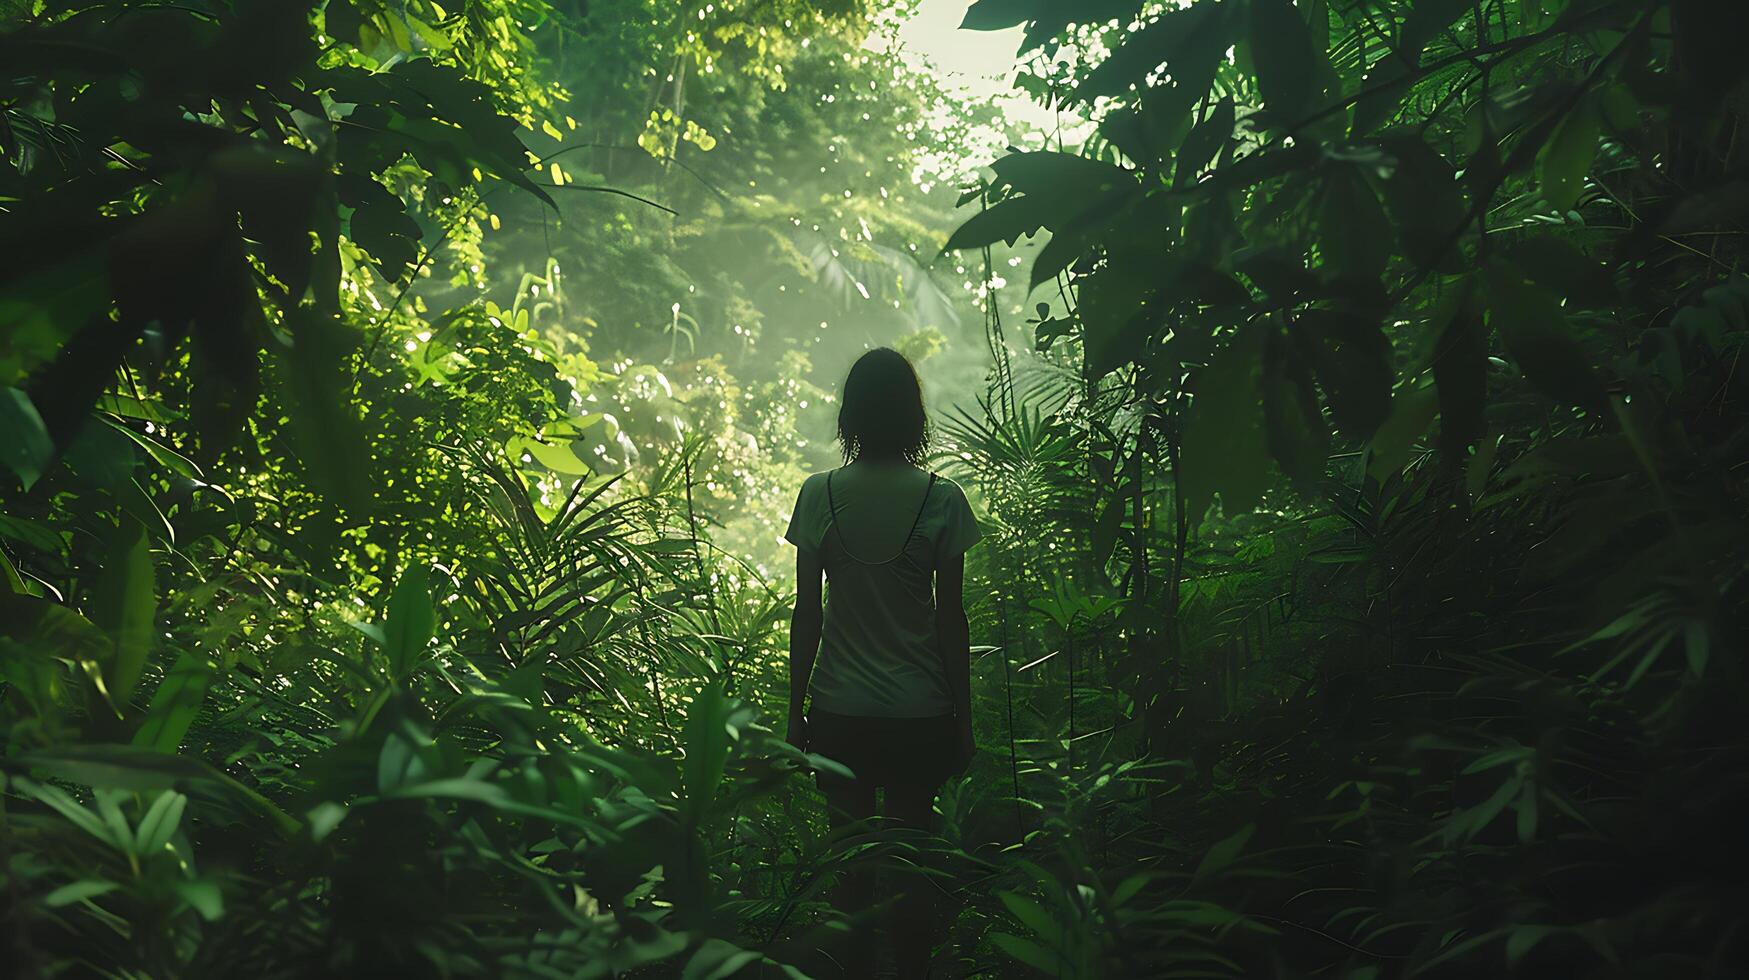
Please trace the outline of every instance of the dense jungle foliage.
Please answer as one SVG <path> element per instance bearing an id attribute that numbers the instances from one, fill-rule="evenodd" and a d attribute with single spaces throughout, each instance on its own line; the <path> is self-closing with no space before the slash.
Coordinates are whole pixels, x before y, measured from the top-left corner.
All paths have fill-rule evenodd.
<path id="1" fill-rule="evenodd" d="M 1737 369 L 1749 325 L 1746 6 L 1729 0 L 977 0 L 963 28 L 1014 32 L 1019 88 L 1064 122 L 1043 133 L 942 82 L 897 40 L 912 5 L 849 0 L 6 0 L 0 34 L 0 921 L 11 976 L 840 976 L 820 948 L 849 928 L 825 901 L 834 874 L 859 866 L 956 903 L 941 975 L 1204 977 L 1738 976 L 1749 955 L 1749 735 L 1744 726 L 1749 403 Z M 804 474 L 834 465 L 832 391 L 854 353 L 892 344 L 919 363 L 936 417 L 936 467 L 968 488 L 987 536 L 968 558 L 978 759 L 941 794 L 937 830 L 827 840 L 810 757 L 779 739 L 791 583 L 779 534 Z"/>

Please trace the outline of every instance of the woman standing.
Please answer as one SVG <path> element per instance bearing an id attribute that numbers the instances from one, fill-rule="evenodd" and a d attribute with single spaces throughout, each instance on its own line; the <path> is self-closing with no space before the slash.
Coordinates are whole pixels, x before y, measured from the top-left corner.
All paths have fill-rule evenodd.
<path id="1" fill-rule="evenodd" d="M 929 433 L 919 383 L 911 364 L 897 351 L 880 347 L 859 357 L 844 383 L 837 425 L 845 466 L 808 477 L 800 491 L 785 538 L 797 547 L 797 597 L 790 638 L 789 742 L 846 764 L 854 779 L 822 772 L 818 776 L 834 829 L 875 816 L 877 788 L 884 791 L 883 815 L 891 824 L 927 830 L 940 784 L 967 765 L 973 750 L 969 678 L 969 629 L 962 597 L 965 551 L 982 536 L 963 492 L 955 483 L 921 468 Z M 903 895 L 896 911 L 895 952 L 901 977 L 926 976 L 930 947 L 926 897 Z M 873 884 L 865 875 L 843 883 L 836 898 L 846 913 L 867 907 Z M 822 576 L 828 587 L 822 609 Z"/>

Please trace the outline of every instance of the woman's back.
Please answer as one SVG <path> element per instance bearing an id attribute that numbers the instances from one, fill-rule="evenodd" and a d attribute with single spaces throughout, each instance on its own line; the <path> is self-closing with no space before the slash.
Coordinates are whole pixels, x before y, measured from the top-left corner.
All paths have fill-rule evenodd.
<path id="1" fill-rule="evenodd" d="M 822 711 L 853 715 L 922 718 L 952 712 L 953 703 L 937 646 L 933 576 L 939 556 L 962 553 L 979 535 L 964 493 L 955 483 L 902 462 L 859 462 L 808 478 L 801 490 L 786 538 L 802 549 L 818 553 L 827 578 L 827 595 L 819 659 L 811 684 L 814 703 Z"/>

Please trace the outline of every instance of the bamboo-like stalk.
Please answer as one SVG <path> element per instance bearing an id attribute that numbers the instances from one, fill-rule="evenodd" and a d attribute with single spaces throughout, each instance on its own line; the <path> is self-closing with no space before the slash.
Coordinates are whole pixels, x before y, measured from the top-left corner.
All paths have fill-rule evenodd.
<path id="1" fill-rule="evenodd" d="M 1024 822 L 1020 807 L 1021 798 L 1018 771 L 1017 751 L 1015 738 L 1011 663 L 1009 657 L 1009 639 L 1006 597 L 998 591 L 997 602 L 1002 644 L 1001 655 L 1003 668 L 1007 734 L 1010 762 L 1012 786 L 1017 833 L 1024 833 Z"/>

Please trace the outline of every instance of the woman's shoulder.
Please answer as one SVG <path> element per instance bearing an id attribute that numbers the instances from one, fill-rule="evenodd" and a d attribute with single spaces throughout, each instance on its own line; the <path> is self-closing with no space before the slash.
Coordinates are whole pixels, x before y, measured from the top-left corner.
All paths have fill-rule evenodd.
<path id="1" fill-rule="evenodd" d="M 828 470 L 813 473 L 806 476 L 801 484 L 799 495 L 804 498 L 812 498 L 816 496 L 824 496 L 827 492 L 827 481 L 835 471 Z"/>
<path id="2" fill-rule="evenodd" d="M 948 476 L 938 473 L 934 473 L 936 490 L 944 500 L 966 500 L 966 495 L 961 485 Z"/>

